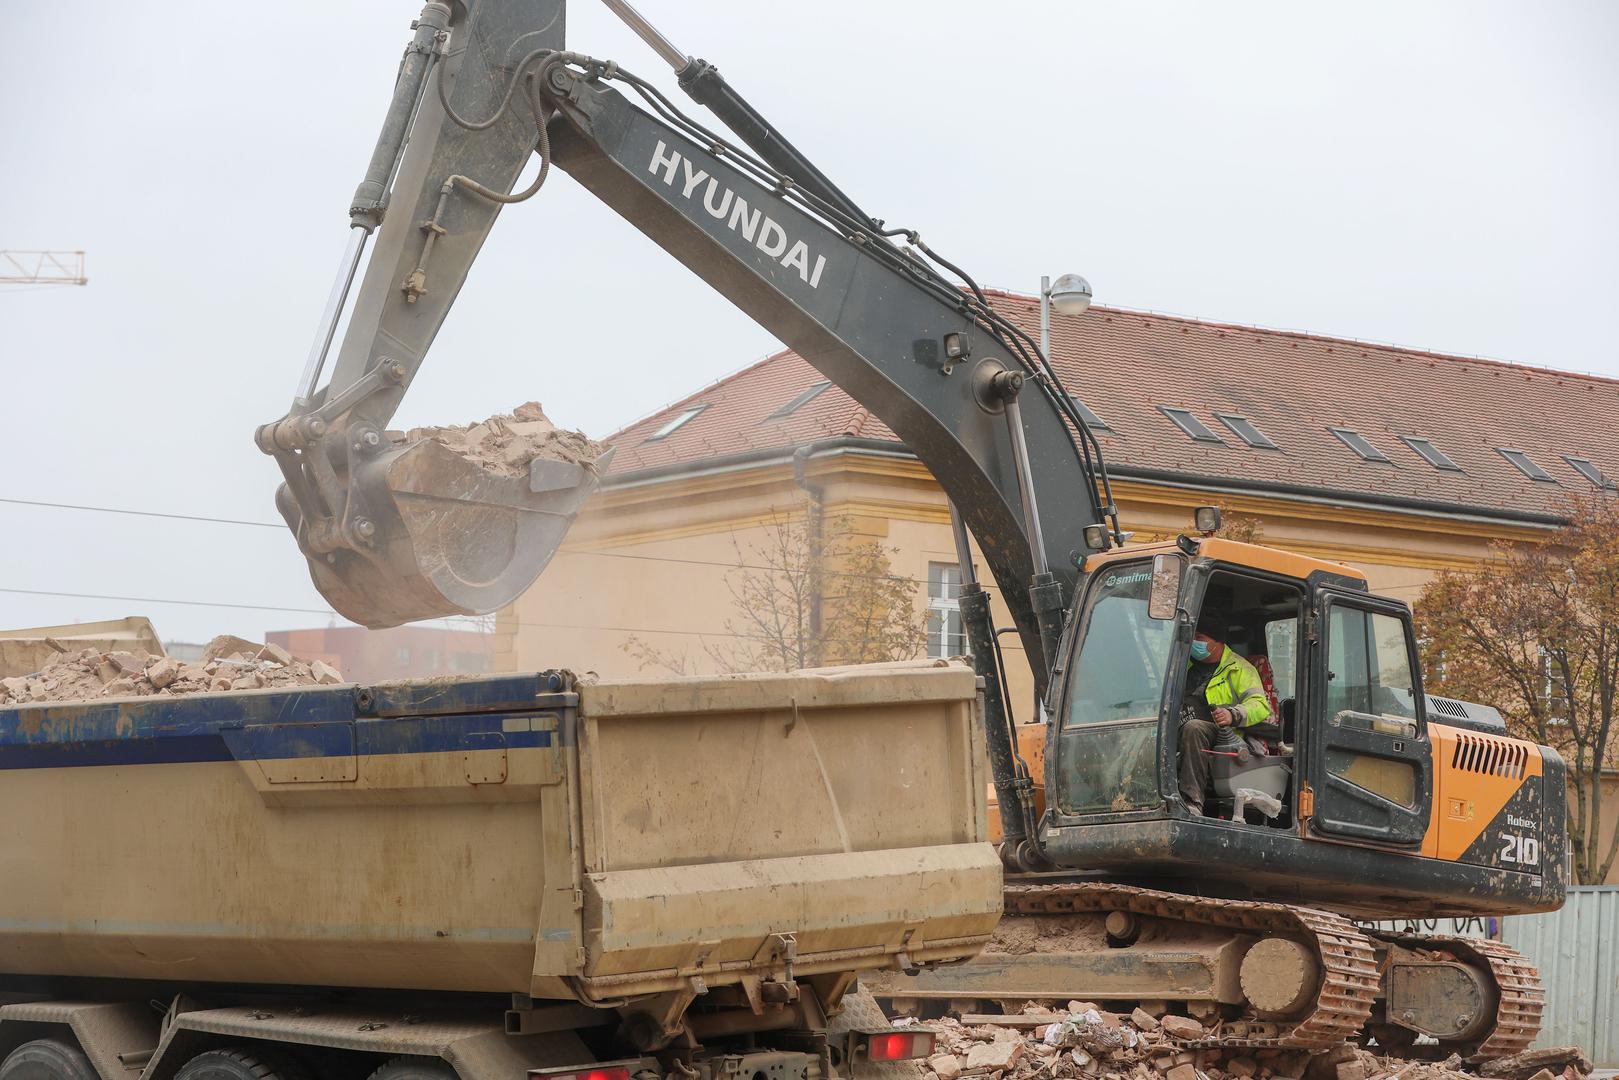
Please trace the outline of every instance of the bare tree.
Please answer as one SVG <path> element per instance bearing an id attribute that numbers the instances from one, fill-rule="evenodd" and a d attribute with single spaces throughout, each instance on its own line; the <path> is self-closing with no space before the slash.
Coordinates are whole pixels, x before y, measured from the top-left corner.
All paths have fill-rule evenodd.
<path id="1" fill-rule="evenodd" d="M 767 524 L 762 537 L 745 547 L 734 535 L 735 568 L 726 574 L 726 585 L 733 604 L 733 615 L 725 621 L 723 640 L 702 645 L 702 656 L 658 650 L 636 635 L 620 646 L 644 668 L 653 667 L 687 675 L 705 667 L 725 672 L 790 670 L 827 665 L 879 662 L 915 658 L 925 643 L 925 613 L 916 604 L 916 583 L 892 571 L 891 550 L 873 538 L 860 536 L 846 517 L 823 518 L 813 503 L 802 516 L 780 515 Z"/>
<path id="2" fill-rule="evenodd" d="M 1259 516 L 1233 511 L 1222 513 L 1222 524 L 1217 534 L 1222 538 L 1244 543 L 1255 544 L 1261 543 L 1264 530 L 1264 521 Z"/>
<path id="3" fill-rule="evenodd" d="M 1566 525 L 1544 543 L 1496 544 L 1491 559 L 1476 571 L 1440 573 L 1424 590 L 1417 606 L 1418 628 L 1424 640 L 1424 665 L 1429 687 L 1439 693 L 1492 704 L 1501 710 L 1513 732 L 1557 748 L 1569 763 L 1573 792 L 1567 820 L 1576 880 L 1584 885 L 1604 882 L 1619 853 L 1619 831 L 1602 836 L 1603 798 L 1602 773 L 1619 759 L 1619 741 L 1613 738 L 1619 687 L 1619 498 L 1600 495 L 1570 501 Z"/>

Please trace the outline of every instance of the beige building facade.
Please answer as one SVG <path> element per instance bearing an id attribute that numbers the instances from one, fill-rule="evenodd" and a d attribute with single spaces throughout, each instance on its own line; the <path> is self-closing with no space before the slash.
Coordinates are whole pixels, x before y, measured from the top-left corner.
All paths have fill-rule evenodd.
<path id="1" fill-rule="evenodd" d="M 613 676 L 642 673 L 648 667 L 636 642 L 666 657 L 686 659 L 694 672 L 714 670 L 706 646 L 724 647 L 735 635 L 736 613 L 728 579 L 755 567 L 771 523 L 803 517 L 817 489 L 828 517 L 845 517 L 859 534 L 876 538 L 889 550 L 892 570 L 914 581 L 917 610 L 935 610 L 934 650 L 952 598 L 929 595 L 930 570 L 957 567 L 945 494 L 921 463 L 901 452 L 832 447 L 811 455 L 796 473 L 790 452 L 772 460 L 696 468 L 679 475 L 608 484 L 583 515 L 540 582 L 497 618 L 497 670 L 565 667 Z M 1116 479 L 1121 521 L 1141 540 L 1163 539 L 1190 529 L 1194 507 L 1211 503 L 1257 523 L 1262 543 L 1350 564 L 1367 572 L 1373 590 L 1413 602 L 1435 571 L 1476 566 L 1496 538 L 1533 536 L 1543 528 L 1319 503 Z M 1014 637 L 1004 643 L 1014 709 L 1027 720 L 1033 684 Z M 1010 623 L 1004 605 L 996 603 L 997 626 Z"/>

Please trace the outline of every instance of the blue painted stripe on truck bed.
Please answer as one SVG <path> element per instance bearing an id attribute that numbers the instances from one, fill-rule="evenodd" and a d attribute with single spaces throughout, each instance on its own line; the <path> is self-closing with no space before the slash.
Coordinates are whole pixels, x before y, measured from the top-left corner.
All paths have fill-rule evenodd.
<path id="1" fill-rule="evenodd" d="M 163 733 L 140 737 L 39 742 L 7 742 L 0 730 L 0 771 L 13 769 L 291 759 L 329 756 L 411 754 L 498 748 L 503 743 L 507 749 L 543 748 L 553 745 L 552 731 L 499 731 L 499 714 L 476 714 L 468 717 L 434 718 L 443 722 L 422 731 L 419 722 L 407 720 L 370 720 L 344 724 L 288 724 L 265 728 L 215 731 L 207 734 Z M 338 736 L 338 727 L 353 727 L 353 738 Z M 497 721 L 496 730 L 490 731 L 490 720 Z"/>
<path id="2" fill-rule="evenodd" d="M 553 745 L 553 730 L 559 715 L 529 710 L 379 718 L 356 716 L 357 687 L 343 686 L 0 708 L 0 769 L 277 759 L 331 756 L 425 753 L 474 749 L 543 747 Z M 437 693 L 437 702 L 454 701 L 458 695 Z M 509 701 L 511 686 L 506 686 L 495 688 Z"/>

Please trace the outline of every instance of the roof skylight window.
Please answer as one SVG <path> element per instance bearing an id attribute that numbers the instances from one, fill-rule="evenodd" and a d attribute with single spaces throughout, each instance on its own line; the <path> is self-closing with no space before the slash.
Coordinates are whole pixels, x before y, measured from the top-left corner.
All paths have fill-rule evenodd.
<path id="1" fill-rule="evenodd" d="M 669 420 L 644 440 L 642 444 L 664 440 L 708 408 L 708 404 L 701 404 L 687 408 Z"/>
<path id="2" fill-rule="evenodd" d="M 1572 467 L 1597 487 L 1602 489 L 1613 490 L 1619 489 L 1613 480 L 1607 479 L 1598 466 L 1587 459 L 1564 455 L 1564 460 Z"/>
<path id="3" fill-rule="evenodd" d="M 1555 479 L 1535 462 L 1523 451 L 1497 447 L 1498 452 L 1515 466 L 1518 470 L 1531 479 L 1540 482 L 1556 483 Z"/>
<path id="4" fill-rule="evenodd" d="M 791 414 L 826 390 L 831 384 L 829 380 L 824 380 L 812 384 L 767 417 L 766 421 L 783 418 Z"/>
<path id="5" fill-rule="evenodd" d="M 1077 396 L 1070 394 L 1069 398 L 1087 428 L 1094 431 L 1108 431 L 1112 430 L 1097 414 L 1083 403 Z"/>
<path id="6" fill-rule="evenodd" d="M 1426 461 L 1439 470 L 1461 472 L 1461 468 L 1429 440 L 1421 438 L 1408 436 L 1400 436 L 1401 440 Z"/>
<path id="7" fill-rule="evenodd" d="M 1278 449 L 1277 445 L 1262 432 L 1247 418 L 1239 415 L 1215 413 L 1216 417 L 1250 447 L 1265 449 Z"/>
<path id="8" fill-rule="evenodd" d="M 1215 443 L 1223 445 L 1223 440 L 1203 423 L 1189 410 L 1164 406 L 1159 406 L 1160 411 L 1170 418 L 1179 428 L 1195 441 Z"/>
<path id="9" fill-rule="evenodd" d="M 1373 462 L 1390 463 L 1390 459 L 1386 456 L 1359 433 L 1352 429 L 1337 427 L 1329 427 L 1329 431 L 1332 433 L 1364 460 Z"/>

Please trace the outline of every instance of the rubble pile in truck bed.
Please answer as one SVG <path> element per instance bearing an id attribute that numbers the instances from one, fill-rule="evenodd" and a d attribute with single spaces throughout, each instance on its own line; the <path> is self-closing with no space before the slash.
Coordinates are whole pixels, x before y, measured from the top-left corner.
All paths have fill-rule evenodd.
<path id="1" fill-rule="evenodd" d="M 1477 1080 L 1480 1076 L 1502 1080 L 1584 1080 L 1592 1064 L 1574 1047 L 1534 1051 L 1473 1066 L 1454 1056 L 1430 1062 L 1385 1056 L 1350 1044 L 1319 1052 L 1245 1048 L 1192 1050 L 1180 1044 L 1218 1037 L 1218 1023 L 1165 1014 L 1163 1008 L 1138 1008 L 1130 1015 L 1113 1014 L 1089 1002 L 1071 1001 L 1065 1013 L 1030 1003 L 1020 1015 L 955 1017 L 924 1021 L 904 1018 L 893 1021 L 897 1028 L 916 1026 L 937 1031 L 935 1054 L 923 1063 L 922 1080 L 976 1078 L 987 1080 Z"/>
<path id="2" fill-rule="evenodd" d="M 61 649 L 38 672 L 0 679 L 0 706 L 45 702 L 64 702 L 153 695 L 167 695 L 341 683 L 341 674 L 325 661 L 298 659 L 277 645 L 256 643 L 227 634 L 212 639 L 199 661 L 191 662 L 128 651 L 101 652 L 95 649 Z"/>

